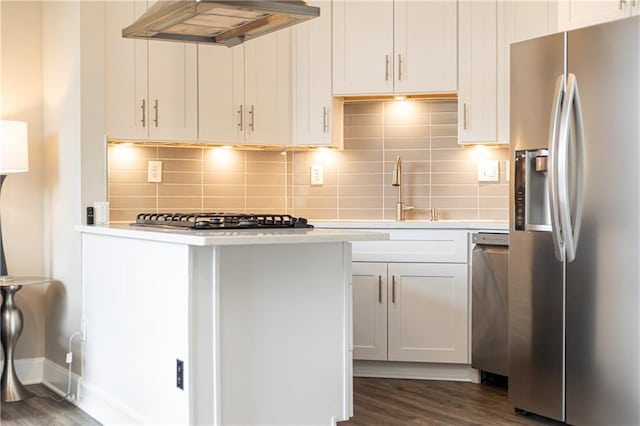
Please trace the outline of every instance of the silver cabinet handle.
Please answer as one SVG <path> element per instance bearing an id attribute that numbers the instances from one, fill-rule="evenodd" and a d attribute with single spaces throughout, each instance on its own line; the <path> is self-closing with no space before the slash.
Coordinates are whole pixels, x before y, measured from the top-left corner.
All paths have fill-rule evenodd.
<path id="1" fill-rule="evenodd" d="M 619 9 L 622 10 L 626 7 L 626 0 L 620 0 L 619 3 Z"/>
<path id="2" fill-rule="evenodd" d="M 238 116 L 238 126 L 240 131 L 243 131 L 244 129 L 244 109 L 242 104 L 241 104 L 238 111 L 237 110 Z"/>
<path id="3" fill-rule="evenodd" d="M 378 277 L 378 299 L 379 303 L 382 303 L 382 277 L 380 274 Z"/>
<path id="4" fill-rule="evenodd" d="M 328 109 L 325 105 L 325 107 L 323 107 L 323 132 L 326 133 L 328 132 L 329 126 L 328 113 Z"/>
<path id="5" fill-rule="evenodd" d="M 390 76 L 389 63 L 389 54 L 385 55 L 385 81 L 388 81 Z"/>
<path id="6" fill-rule="evenodd" d="M 558 172 L 557 168 L 558 160 L 558 137 L 560 117 L 562 111 L 563 83 L 563 77 L 561 74 L 557 79 L 553 104 L 553 110 L 551 118 L 549 138 L 549 160 L 550 167 L 548 167 L 548 190 L 550 202 L 552 237 L 556 258 L 560 261 L 564 261 L 564 253 L 561 242 L 562 234 L 560 226 L 559 211 L 558 188 Z"/>
<path id="7" fill-rule="evenodd" d="M 466 130 L 468 129 L 468 108 L 467 103 L 463 103 L 463 129 Z"/>
<path id="8" fill-rule="evenodd" d="M 398 54 L 398 79 L 399 81 L 402 80 L 402 58 L 401 54 Z"/>
<path id="9" fill-rule="evenodd" d="M 158 127 L 158 109 L 159 111 L 158 101 L 156 98 L 154 101 L 154 121 L 155 127 Z"/>
<path id="10" fill-rule="evenodd" d="M 396 299 L 395 295 L 396 293 L 395 289 L 396 285 L 395 275 L 393 275 L 392 278 L 392 303 L 395 303 L 395 299 Z"/>
<path id="11" fill-rule="evenodd" d="M 250 117 L 249 126 L 250 129 L 253 133 L 254 129 L 254 122 L 255 114 L 254 105 L 251 105 L 249 112 Z"/>
<path id="12" fill-rule="evenodd" d="M 141 106 L 142 117 L 141 119 L 142 127 L 146 127 L 146 100 L 144 99 L 142 99 Z"/>

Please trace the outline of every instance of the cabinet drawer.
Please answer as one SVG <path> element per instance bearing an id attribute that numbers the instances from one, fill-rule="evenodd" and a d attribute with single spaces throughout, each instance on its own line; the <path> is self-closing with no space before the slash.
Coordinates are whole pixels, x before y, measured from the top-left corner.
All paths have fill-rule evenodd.
<path id="1" fill-rule="evenodd" d="M 435 230 L 390 230 L 386 229 L 383 231 L 389 233 L 391 239 L 384 241 L 353 242 L 353 261 L 394 262 L 428 262 L 467 263 L 467 231 Z M 381 231 L 378 229 L 370 231 Z"/>

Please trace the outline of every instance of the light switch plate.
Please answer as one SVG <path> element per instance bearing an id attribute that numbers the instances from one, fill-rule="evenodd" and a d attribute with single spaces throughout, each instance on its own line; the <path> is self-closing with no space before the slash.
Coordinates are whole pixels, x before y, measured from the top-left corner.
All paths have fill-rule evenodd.
<path id="1" fill-rule="evenodd" d="M 162 183 L 162 161 L 148 161 L 148 182 L 155 183 Z"/>
<path id="2" fill-rule="evenodd" d="M 499 182 L 499 162 L 496 160 L 479 160 L 478 163 L 478 182 Z"/>
<path id="3" fill-rule="evenodd" d="M 314 164 L 312 165 L 311 166 L 311 185 L 323 185 L 323 165 Z"/>

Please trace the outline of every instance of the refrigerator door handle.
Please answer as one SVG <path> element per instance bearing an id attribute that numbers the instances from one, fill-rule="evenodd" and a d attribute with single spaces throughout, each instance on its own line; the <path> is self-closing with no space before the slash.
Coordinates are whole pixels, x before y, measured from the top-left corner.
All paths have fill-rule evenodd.
<path id="1" fill-rule="evenodd" d="M 558 180 L 558 152 L 559 140 L 560 120 L 562 112 L 564 75 L 560 75 L 557 79 L 553 103 L 552 113 L 550 122 L 549 143 L 549 161 L 550 165 L 548 168 L 548 190 L 550 201 L 550 209 L 552 237 L 555 255 L 560 262 L 564 261 L 564 248 L 562 243 L 563 239 L 559 211 Z"/>
<path id="2" fill-rule="evenodd" d="M 575 258 L 582 218 L 583 208 L 584 133 L 583 118 L 576 76 L 570 73 L 567 77 L 567 85 L 560 122 L 558 163 L 559 179 L 558 193 L 560 204 L 560 220 L 565 238 L 566 258 L 568 262 L 572 262 Z M 573 167 L 575 171 L 575 218 L 571 218 L 572 209 L 569 191 L 569 174 Z M 573 158 L 576 164 L 571 164 L 570 151 L 570 139 L 572 130 L 571 121 L 572 116 L 575 120 L 575 130 L 576 152 Z"/>

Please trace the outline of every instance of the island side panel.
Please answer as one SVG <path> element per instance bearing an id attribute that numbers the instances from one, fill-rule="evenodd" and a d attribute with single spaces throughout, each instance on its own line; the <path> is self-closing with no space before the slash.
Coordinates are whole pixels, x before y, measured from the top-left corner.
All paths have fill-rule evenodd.
<path id="1" fill-rule="evenodd" d="M 199 425 L 220 425 L 219 368 L 218 313 L 219 306 L 218 287 L 218 248 L 210 246 L 191 246 L 192 269 L 190 303 L 191 307 L 190 316 L 190 346 L 192 350 L 191 388 L 192 400 L 192 424 Z"/>
<path id="2" fill-rule="evenodd" d="M 351 370 L 352 365 L 350 275 L 351 247 L 349 243 L 290 244 L 218 247 L 219 328 L 221 417 L 221 424 L 331 424 L 349 417 L 352 409 Z"/>
<path id="3" fill-rule="evenodd" d="M 82 234 L 84 309 L 87 326 L 80 406 L 102 424 L 188 424 L 190 420 L 189 345 L 189 279 L 190 270 L 189 245 L 88 234 Z M 184 391 L 176 386 L 176 359 L 184 360 Z"/>

